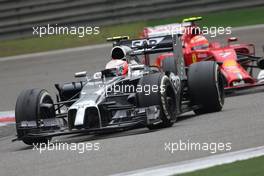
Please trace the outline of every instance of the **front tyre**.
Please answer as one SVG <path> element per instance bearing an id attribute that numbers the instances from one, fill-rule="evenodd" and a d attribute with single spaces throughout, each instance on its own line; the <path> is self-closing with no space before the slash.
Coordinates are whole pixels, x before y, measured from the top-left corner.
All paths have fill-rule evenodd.
<path id="1" fill-rule="evenodd" d="M 30 134 L 30 129 L 25 128 L 21 128 L 20 126 L 22 121 L 34 122 L 36 127 L 39 127 L 39 122 L 41 119 L 54 118 L 55 118 L 55 113 L 54 104 L 52 98 L 48 92 L 46 90 L 42 89 L 27 89 L 29 90 L 22 91 L 18 97 L 17 99 L 15 111 L 16 126 L 17 134 L 18 138 L 21 138 L 24 143 L 30 145 L 43 143 L 47 143 L 52 138 L 48 137 L 42 137 L 38 138 L 30 137 L 26 137 L 29 132 Z"/>
<path id="2" fill-rule="evenodd" d="M 147 86 L 154 87 L 154 86 L 158 88 L 156 92 L 150 92 L 150 94 L 146 95 L 146 92 L 138 92 L 137 95 L 138 103 L 139 107 L 147 107 L 155 105 L 159 105 L 160 107 L 160 115 L 161 123 L 155 124 L 150 124 L 146 126 L 150 129 L 155 129 L 167 127 L 171 127 L 176 119 L 176 94 L 174 90 L 174 88 L 171 82 L 167 76 L 161 73 L 156 73 L 154 74 L 147 75 L 141 78 L 139 82 L 139 85 L 143 87 Z"/>
<path id="3" fill-rule="evenodd" d="M 193 111 L 197 114 L 200 114 L 213 112 L 217 112 L 222 110 L 224 103 L 224 83 L 223 78 L 221 74 L 220 69 L 217 63 L 212 61 L 205 61 L 203 62 L 198 62 L 190 65 L 188 72 L 188 81 L 189 91 L 193 104 L 198 105 L 201 107 Z"/>

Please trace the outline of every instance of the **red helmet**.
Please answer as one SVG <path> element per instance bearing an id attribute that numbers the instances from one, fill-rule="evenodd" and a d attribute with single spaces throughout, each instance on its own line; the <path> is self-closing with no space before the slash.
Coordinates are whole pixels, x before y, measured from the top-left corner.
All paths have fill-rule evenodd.
<path id="1" fill-rule="evenodd" d="M 192 50 L 194 50 L 207 49 L 209 46 L 209 42 L 205 37 L 201 35 L 196 35 L 198 36 L 194 36 L 190 41 L 190 43 Z"/>

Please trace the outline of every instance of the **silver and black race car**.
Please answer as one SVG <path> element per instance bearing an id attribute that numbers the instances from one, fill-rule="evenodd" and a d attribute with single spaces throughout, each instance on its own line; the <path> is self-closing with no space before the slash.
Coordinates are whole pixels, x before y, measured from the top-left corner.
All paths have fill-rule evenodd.
<path id="1" fill-rule="evenodd" d="M 79 80 L 75 82 L 54 85 L 58 91 L 56 103 L 52 98 L 50 94 L 44 89 L 33 89 L 22 91 L 17 100 L 15 111 L 17 138 L 16 140 L 20 140 L 29 145 L 48 142 L 52 137 L 56 136 L 83 133 L 87 134 L 103 132 L 109 132 L 132 129 L 138 127 L 146 127 L 150 129 L 154 129 L 172 126 L 179 115 L 188 111 L 193 111 L 199 114 L 204 113 L 221 111 L 224 103 L 224 92 L 222 78 L 217 63 L 212 61 L 196 63 L 187 68 L 184 63 L 181 46 L 181 41 L 177 35 L 163 37 L 133 40 L 129 40 L 121 37 L 117 38 L 112 38 L 114 45 L 111 52 L 112 59 L 125 61 L 125 67 L 110 67 L 94 74 L 92 78 L 88 77 L 86 72 L 81 72 L 74 74 Z M 164 52 L 174 52 L 173 57 L 163 60 L 162 69 L 149 64 L 150 55 L 156 55 Z M 145 59 L 144 64 L 140 63 L 138 57 L 142 57 Z"/>

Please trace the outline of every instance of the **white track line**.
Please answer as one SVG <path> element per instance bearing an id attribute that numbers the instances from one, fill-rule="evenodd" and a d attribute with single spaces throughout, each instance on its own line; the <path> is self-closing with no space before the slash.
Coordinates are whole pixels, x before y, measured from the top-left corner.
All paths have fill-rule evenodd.
<path id="1" fill-rule="evenodd" d="M 111 175 L 114 176 L 165 176 L 179 174 L 185 173 L 207 168 L 219 165 L 226 164 L 241 160 L 244 160 L 264 155 L 264 146 L 253 148 L 243 150 L 216 155 L 211 156 L 192 160 L 175 163 L 164 165 L 148 168 L 134 171 L 117 174 Z"/>
<path id="2" fill-rule="evenodd" d="M 14 117 L 15 112 L 12 110 L 8 111 L 3 111 L 1 112 L 0 110 L 0 118 L 2 117 L 6 117 L 9 116 L 7 117 L 13 116 Z"/>
<path id="3" fill-rule="evenodd" d="M 106 43 L 104 44 L 93 45 L 87 46 L 79 47 L 64 49 L 56 50 L 52 51 L 42 52 L 30 54 L 26 54 L 14 56 L 4 57 L 0 57 L 0 62 L 5 61 L 13 60 L 26 59 L 35 57 L 48 56 L 52 55 L 68 53 L 82 51 L 97 49 L 109 47 L 112 45 L 108 43 Z M 236 27 L 232 28 L 232 31 L 251 30 L 250 29 L 264 28 L 264 24 L 261 24 L 257 25 L 253 25 L 240 27 Z"/>

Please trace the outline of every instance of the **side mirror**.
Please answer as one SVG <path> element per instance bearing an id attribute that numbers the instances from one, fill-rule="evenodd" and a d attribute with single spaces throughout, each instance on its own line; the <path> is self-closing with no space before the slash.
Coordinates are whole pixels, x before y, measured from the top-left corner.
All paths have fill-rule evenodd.
<path id="1" fill-rule="evenodd" d="M 232 42 L 238 41 L 238 38 L 236 37 L 231 37 L 229 38 L 228 39 L 228 44 Z"/>
<path id="2" fill-rule="evenodd" d="M 263 83 L 264 81 L 264 70 L 261 70 L 258 75 L 257 79 L 259 80 L 257 81 Z"/>
<path id="3" fill-rule="evenodd" d="M 86 77 L 87 76 L 87 72 L 85 71 L 81 71 L 83 72 L 76 72 L 74 76 L 76 78 Z"/>
<path id="4" fill-rule="evenodd" d="M 264 59 L 262 58 L 257 61 L 257 65 L 262 71 L 264 68 Z"/>

